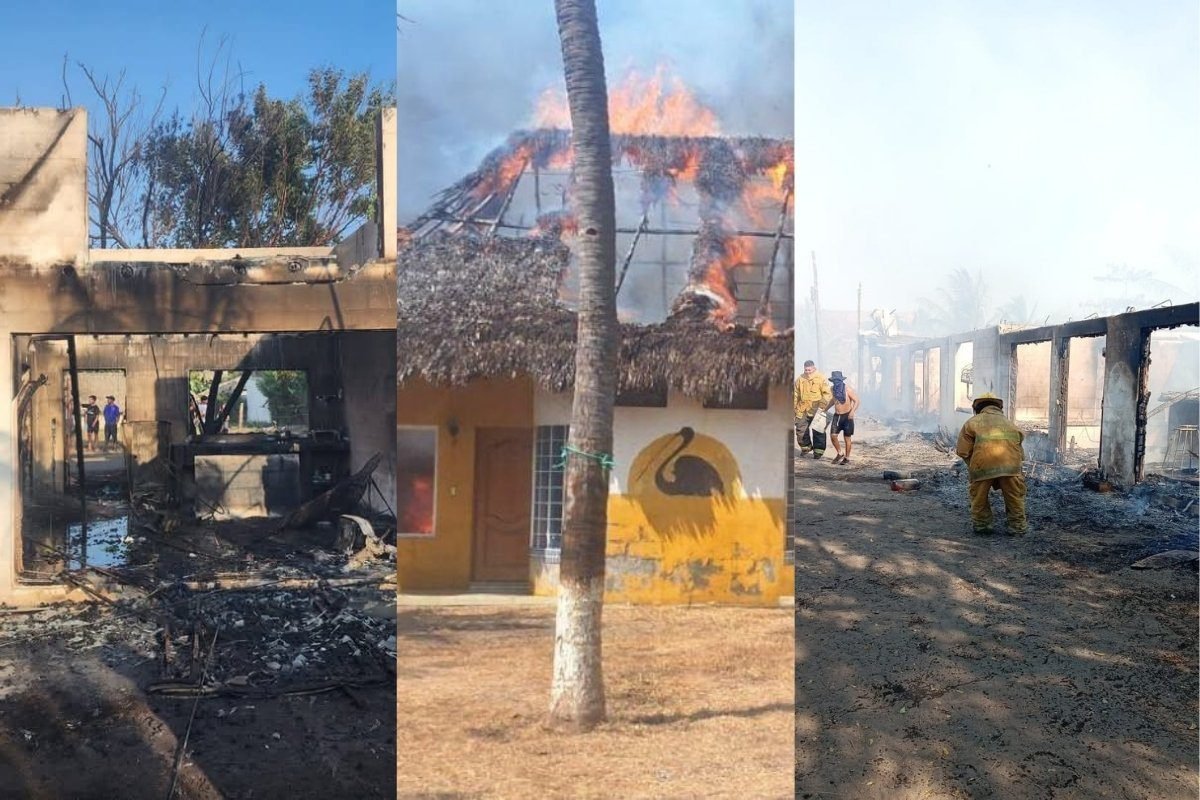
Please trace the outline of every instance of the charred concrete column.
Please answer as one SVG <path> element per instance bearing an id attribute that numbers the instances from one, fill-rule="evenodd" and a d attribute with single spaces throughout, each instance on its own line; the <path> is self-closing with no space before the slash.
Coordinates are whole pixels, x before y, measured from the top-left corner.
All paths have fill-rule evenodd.
<path id="1" fill-rule="evenodd" d="M 384 259 L 395 259 L 397 255 L 397 241 L 395 233 L 397 222 L 397 186 L 398 182 L 397 139 L 397 109 L 392 107 L 382 109 L 378 123 L 377 134 L 377 168 L 378 218 L 377 222 L 381 238 L 379 256 Z"/>
<path id="2" fill-rule="evenodd" d="M 1068 401 L 1070 338 L 1062 335 L 1060 329 L 1056 329 L 1051 340 L 1050 384 L 1048 418 L 1049 439 L 1054 451 L 1054 463 L 1060 463 L 1066 446 L 1066 434 L 1068 423 Z"/>
<path id="3" fill-rule="evenodd" d="M 0 246 L 4 257 L 40 264 L 80 264 L 86 260 L 88 241 L 86 158 L 87 138 L 87 115 L 84 109 L 61 110 L 42 108 L 2 108 L 0 112 L 0 139 L 4 146 L 0 153 Z"/>
<path id="4" fill-rule="evenodd" d="M 368 331 L 343 333 L 338 357 L 344 398 L 344 415 L 350 441 L 350 471 L 357 471 L 378 452 L 384 455 L 373 476 L 383 500 L 371 493 L 369 500 L 378 511 L 395 510 L 397 489 L 396 406 L 395 331 Z"/>
<path id="5" fill-rule="evenodd" d="M 913 415 L 915 408 L 914 350 L 907 347 L 902 350 L 900 361 L 901 379 L 901 394 L 899 408 L 900 412 L 907 415 Z"/>
<path id="6" fill-rule="evenodd" d="M 0 387 L 5 387 L 4 413 L 0 413 L 0 520 L 4 520 L 4 525 L 0 525 L 0 597 L 10 597 L 17 582 L 16 567 L 17 537 L 11 534 L 20 530 L 20 512 L 17 487 L 18 441 L 14 431 L 17 414 L 15 399 L 11 390 L 13 383 L 12 367 L 14 362 L 13 338 L 8 331 L 2 331 L 0 337 Z"/>
<path id="7" fill-rule="evenodd" d="M 880 383 L 873 393 L 874 402 L 878 409 L 890 408 L 892 388 L 895 384 L 895 372 L 894 368 L 895 354 L 889 349 L 877 349 L 868 347 L 868 359 L 878 355 L 880 359 Z"/>
<path id="8" fill-rule="evenodd" d="M 955 371 L 955 352 L 958 345 L 956 341 L 947 336 L 942 342 L 939 348 L 939 392 L 938 407 L 939 425 L 953 430 L 955 419 L 954 413 L 957 378 Z"/>
<path id="9" fill-rule="evenodd" d="M 1125 487 L 1132 486 L 1136 482 L 1140 459 L 1137 451 L 1140 439 L 1139 432 L 1144 432 L 1145 401 L 1144 380 L 1149 334 L 1132 315 L 1121 315 L 1108 318 L 1105 344 L 1104 383 L 1101 422 L 1100 455 L 1100 471 L 1106 479 Z"/>
<path id="10" fill-rule="evenodd" d="M 987 328 L 974 332 L 972 340 L 972 358 L 973 392 L 974 396 L 989 392 L 1003 398 L 1007 396 L 1008 376 L 1007 349 L 1002 359 L 998 328 Z"/>
<path id="11" fill-rule="evenodd" d="M 19 274 L 34 274 L 51 264 L 73 268 L 87 261 L 87 181 L 86 177 L 87 115 L 82 109 L 65 110 L 21 108 L 0 110 L 0 223 L 0 264 L 6 269 L 0 288 L 0 324 L 0 385 L 3 389 L 4 411 L 0 413 L 0 600 L 16 604 L 59 600 L 66 595 L 65 588 L 18 587 L 16 549 L 22 546 L 20 536 L 22 512 L 18 476 L 19 452 L 14 367 L 18 362 L 13 331 L 37 331 L 34 326 L 22 326 L 10 309 L 15 308 L 46 314 L 48 305 L 45 282 L 32 292 L 13 279 Z"/>

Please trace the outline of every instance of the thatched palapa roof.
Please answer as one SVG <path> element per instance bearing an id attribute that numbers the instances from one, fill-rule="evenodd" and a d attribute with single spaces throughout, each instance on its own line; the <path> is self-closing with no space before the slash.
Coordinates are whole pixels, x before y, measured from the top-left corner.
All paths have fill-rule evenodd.
<path id="1" fill-rule="evenodd" d="M 559 283 L 569 261 L 569 249 L 557 239 L 464 236 L 436 232 L 405 242 L 398 256 L 398 381 L 420 376 L 435 384 L 461 385 L 478 378 L 528 375 L 547 391 L 564 391 L 573 384 L 577 316 L 559 300 Z M 793 333 L 767 337 L 741 324 L 722 329 L 713 323 L 705 296 L 688 295 L 664 323 L 648 325 L 621 324 L 620 383 L 624 388 L 650 388 L 659 380 L 692 397 L 720 396 L 765 384 L 790 385 L 793 371 Z"/>

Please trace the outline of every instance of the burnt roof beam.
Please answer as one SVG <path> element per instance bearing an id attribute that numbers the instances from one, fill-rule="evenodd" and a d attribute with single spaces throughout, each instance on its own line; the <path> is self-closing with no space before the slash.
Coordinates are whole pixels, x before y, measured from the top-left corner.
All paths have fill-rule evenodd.
<path id="1" fill-rule="evenodd" d="M 620 292 L 633 257 L 638 243 L 648 224 L 648 211 L 643 213 L 623 262 L 616 285 L 614 293 L 614 297 Z"/>
<path id="2" fill-rule="evenodd" d="M 792 197 L 793 187 L 789 186 L 785 193 L 781 206 L 779 218 L 773 242 L 771 255 L 768 261 L 768 271 L 765 285 L 756 314 L 756 320 L 767 320 L 777 256 L 784 233 L 784 228 L 786 224 L 788 207 Z"/>

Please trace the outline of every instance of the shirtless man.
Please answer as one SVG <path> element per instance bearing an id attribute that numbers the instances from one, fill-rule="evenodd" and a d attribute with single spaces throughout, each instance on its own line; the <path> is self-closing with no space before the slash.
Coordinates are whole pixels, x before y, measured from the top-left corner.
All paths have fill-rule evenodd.
<path id="1" fill-rule="evenodd" d="M 844 465 L 849 463 L 852 446 L 852 437 L 854 433 L 854 414 L 859 405 L 859 399 L 852 389 L 846 385 L 843 374 L 839 371 L 834 371 L 831 375 L 833 402 L 830 439 L 837 454 L 831 463 Z M 844 437 L 844 453 L 839 441 L 839 433 Z"/>

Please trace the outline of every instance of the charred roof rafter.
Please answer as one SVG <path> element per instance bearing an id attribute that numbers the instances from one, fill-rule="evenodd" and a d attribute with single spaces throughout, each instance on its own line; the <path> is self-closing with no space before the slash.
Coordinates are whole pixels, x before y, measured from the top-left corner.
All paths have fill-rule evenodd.
<path id="1" fill-rule="evenodd" d="M 612 136 L 614 173 L 639 175 L 639 218 L 636 226 L 619 225 L 616 232 L 633 236 L 618 270 L 617 290 L 623 287 L 637 247 L 649 236 L 691 236 L 694 245 L 687 267 L 686 284 L 676 306 L 692 293 L 704 296 L 713 303 L 712 316 L 722 326 L 733 322 L 739 310 L 733 270 L 744 265 L 763 269 L 762 295 L 754 298 L 754 326 L 769 336 L 777 327 L 771 319 L 771 292 L 782 242 L 794 238 L 789 228 L 794 166 L 792 141 L 757 137 L 681 136 L 618 134 Z M 574 232 L 575 223 L 564 188 L 562 208 L 547 211 L 542 207 L 542 186 L 546 172 L 557 170 L 570 174 L 572 159 L 570 131 L 546 128 L 513 133 L 504 145 L 493 150 L 474 171 L 438 195 L 430 208 L 399 235 L 402 242 L 419 240 L 437 231 L 491 238 L 500 230 L 556 240 Z M 698 224 L 694 227 L 649 224 L 649 209 L 672 202 L 681 183 L 693 186 L 697 193 Z M 533 174 L 537 218 L 534 225 L 505 219 L 525 172 Z M 768 227 L 757 206 L 765 199 L 778 206 L 778 224 Z M 761 238 L 773 241 L 768 260 L 755 260 L 751 240 Z M 790 328 L 790 305 L 779 321 Z M 739 214 L 752 224 L 735 224 Z"/>

